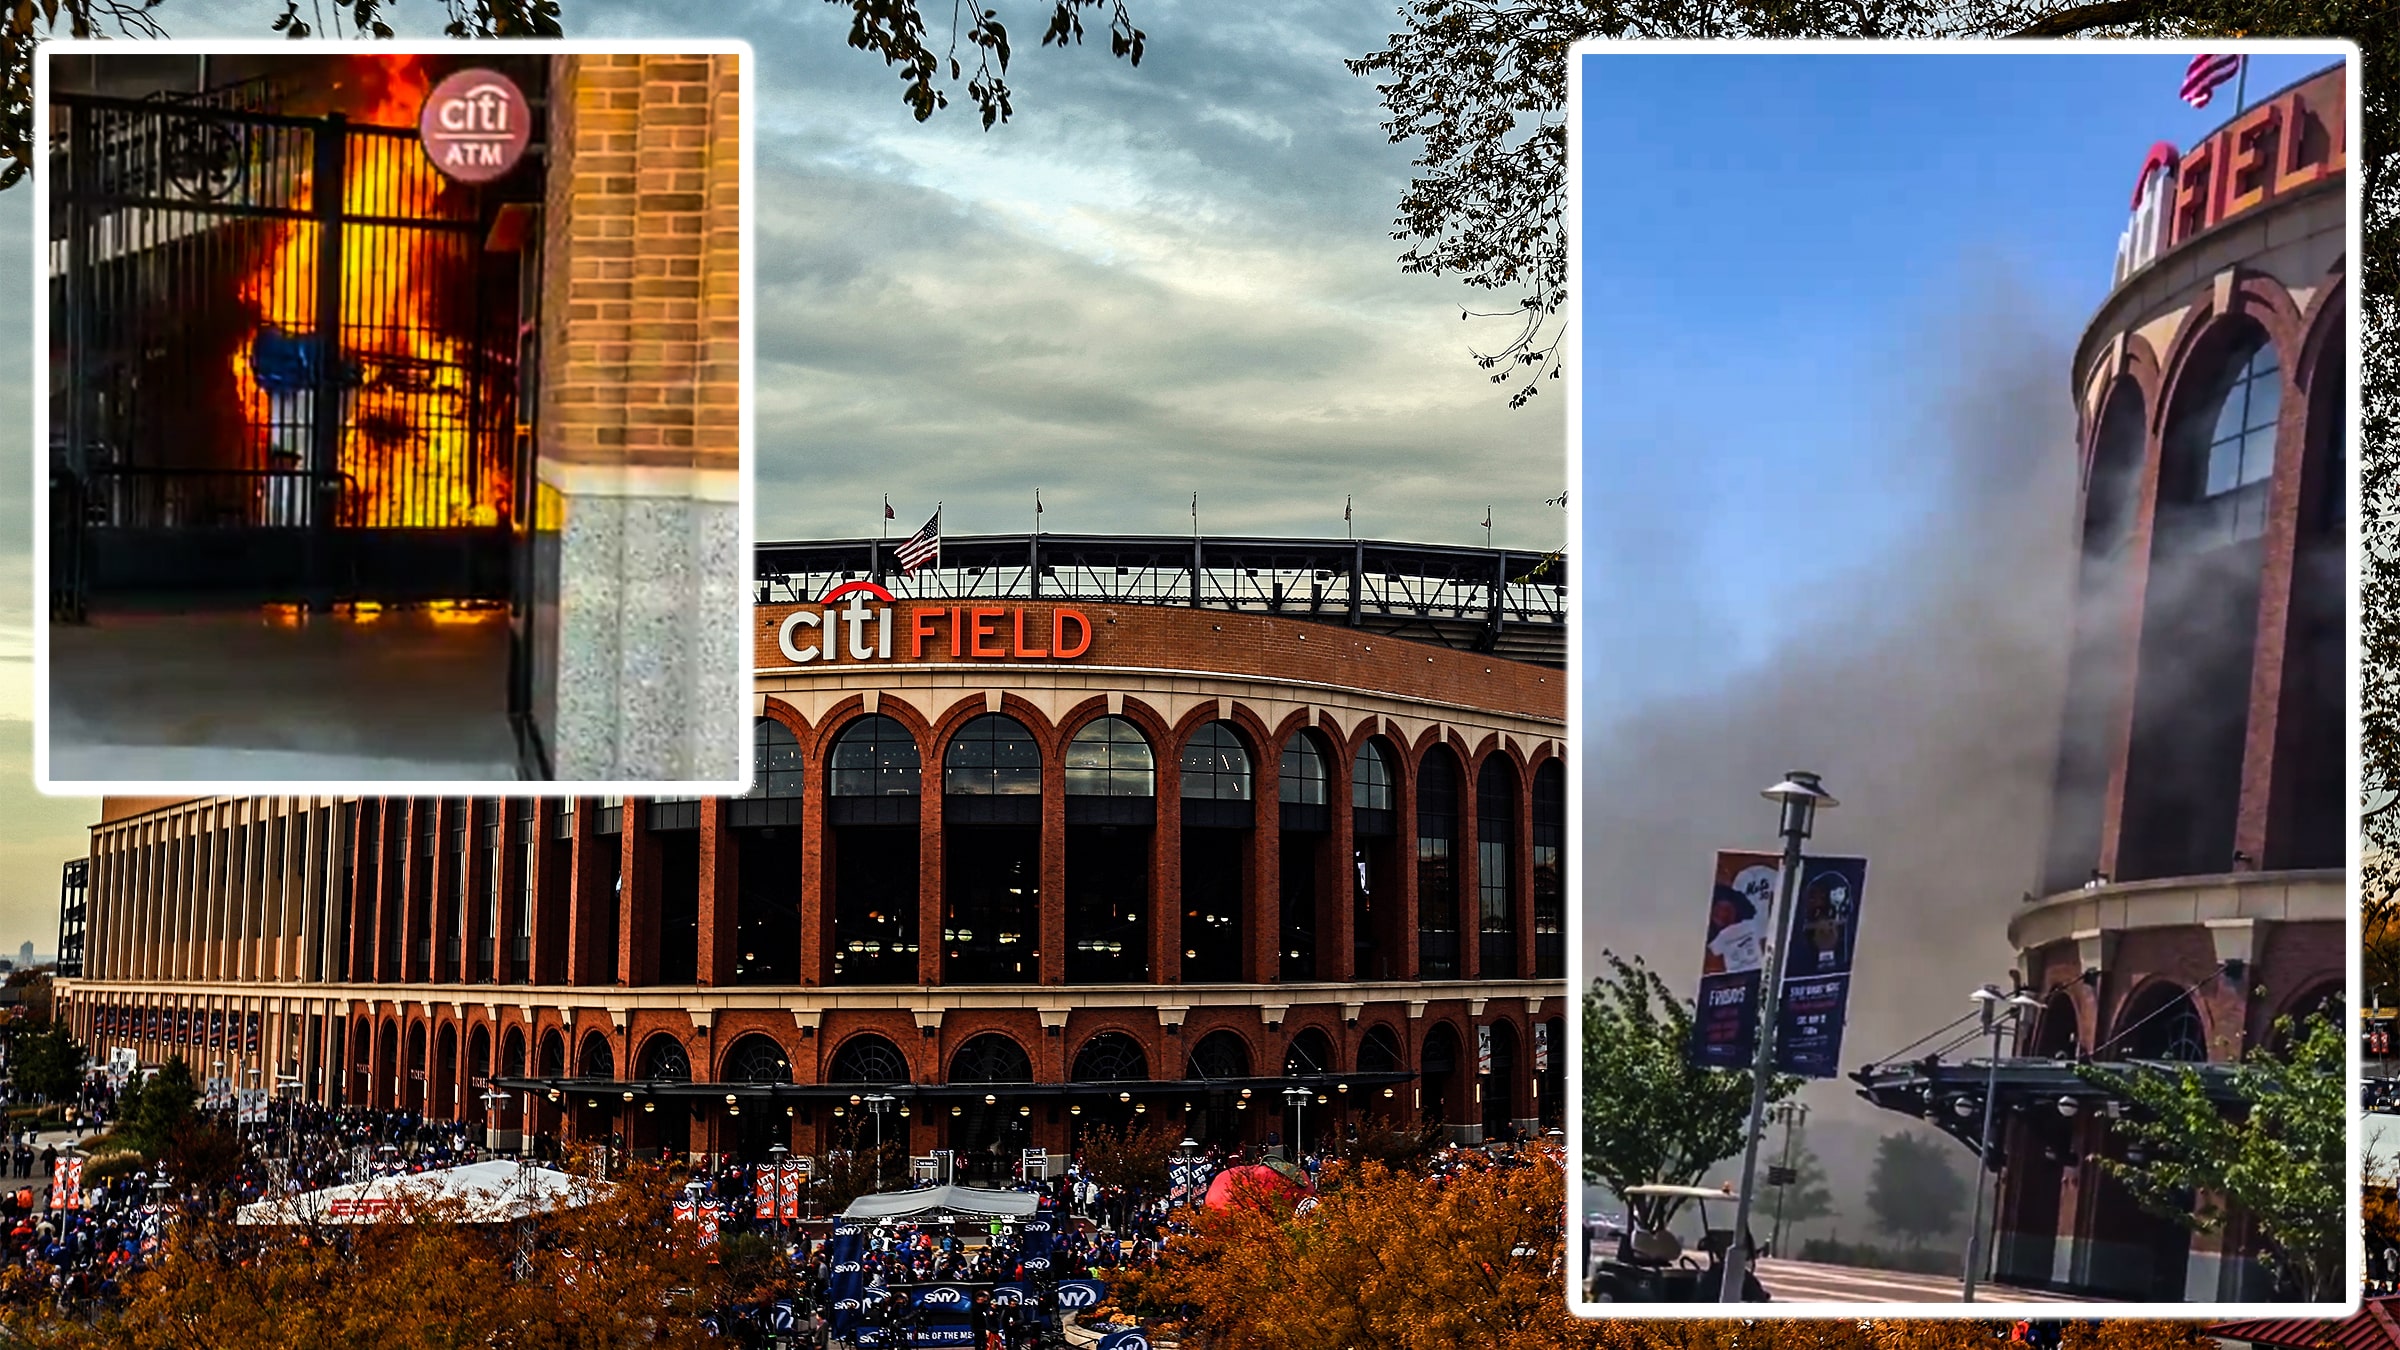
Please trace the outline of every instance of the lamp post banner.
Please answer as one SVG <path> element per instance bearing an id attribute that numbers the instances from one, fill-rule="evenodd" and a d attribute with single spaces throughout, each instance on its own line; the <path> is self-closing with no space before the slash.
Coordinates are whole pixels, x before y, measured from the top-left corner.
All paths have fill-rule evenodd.
<path id="1" fill-rule="evenodd" d="M 1691 1061 L 1703 1067 L 1748 1068 L 1756 1056 L 1759 993 L 1769 913 L 1772 909 L 1780 863 L 1778 854 L 1743 851 L 1719 851 L 1716 860 L 1702 974 L 1697 995 L 1690 1050 Z"/>
<path id="2" fill-rule="evenodd" d="M 1838 1077 L 1839 1055 L 1845 1025 L 1859 912 L 1868 861 L 1862 857 L 1803 858 L 1801 884 L 1785 935 L 1783 983 L 1776 1015 L 1775 1066 L 1781 1072 L 1814 1078 Z"/>

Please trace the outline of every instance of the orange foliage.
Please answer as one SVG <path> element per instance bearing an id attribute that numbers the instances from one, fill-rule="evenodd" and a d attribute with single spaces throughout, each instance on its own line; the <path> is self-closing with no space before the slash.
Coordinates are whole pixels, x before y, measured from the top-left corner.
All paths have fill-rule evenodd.
<path id="1" fill-rule="evenodd" d="M 429 1350 L 470 1345 L 512 1350 L 648 1346 L 699 1347 L 706 1342 L 698 1319 L 713 1283 L 705 1255 L 670 1221 L 674 1176 L 640 1171 L 588 1205 L 516 1225 L 465 1226 L 444 1205 L 427 1205 L 402 1220 L 336 1230 L 236 1228 L 223 1217 L 175 1224 L 156 1267 L 132 1280 L 125 1305 L 89 1325 L 56 1318 L 40 1298 L 8 1310 L 6 1329 L 24 1344 L 66 1350 L 313 1350 L 328 1346 L 371 1346 L 381 1350 Z"/>

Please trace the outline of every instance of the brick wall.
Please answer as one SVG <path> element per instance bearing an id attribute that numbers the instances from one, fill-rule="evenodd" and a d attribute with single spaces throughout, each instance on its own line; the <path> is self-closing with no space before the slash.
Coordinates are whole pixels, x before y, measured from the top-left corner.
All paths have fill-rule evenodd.
<path id="1" fill-rule="evenodd" d="M 739 324 L 739 98 L 735 55 L 592 54 L 555 57 L 545 235 L 543 416 L 546 458 L 567 465 L 730 470 L 738 468 Z"/>

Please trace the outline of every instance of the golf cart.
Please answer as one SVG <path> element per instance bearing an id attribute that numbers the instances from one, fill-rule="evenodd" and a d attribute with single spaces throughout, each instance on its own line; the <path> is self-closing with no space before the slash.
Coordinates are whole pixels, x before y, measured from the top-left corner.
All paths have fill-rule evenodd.
<path id="1" fill-rule="evenodd" d="M 1633 1303 L 1719 1303 L 1724 1259 L 1735 1237 L 1731 1227 L 1717 1227 L 1710 1205 L 1723 1205 L 1737 1211 L 1739 1198 L 1730 1187 L 1713 1189 L 1691 1186 L 1653 1184 L 1630 1187 L 1625 1193 L 1629 1222 L 1618 1243 L 1616 1257 L 1596 1262 L 1587 1284 L 1590 1301 Z M 1697 1203 L 1704 1231 L 1696 1258 L 1667 1225 L 1675 1210 L 1686 1201 Z M 1753 1261 L 1745 1264 L 1743 1302 L 1772 1301 L 1750 1267 L 1759 1253 L 1755 1240 L 1745 1242 Z M 1730 1225 L 1732 1212 L 1720 1215 Z"/>

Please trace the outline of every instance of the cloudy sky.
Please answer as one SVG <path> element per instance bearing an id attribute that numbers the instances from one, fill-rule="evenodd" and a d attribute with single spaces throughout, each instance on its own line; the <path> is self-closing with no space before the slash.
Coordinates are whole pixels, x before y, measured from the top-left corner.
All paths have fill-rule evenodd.
<path id="1" fill-rule="evenodd" d="M 1208 4 L 1139 0 L 1148 51 L 1138 71 L 1108 56 L 1105 39 L 1067 53 L 1036 46 L 1046 5 L 1013 3 L 1015 120 L 987 134 L 963 100 L 925 125 L 912 120 L 891 70 L 845 44 L 848 7 L 763 1 L 692 6 L 565 0 L 570 36 L 741 36 L 756 49 L 758 528 L 763 539 L 873 533 L 885 492 L 909 529 L 942 500 L 952 533 L 1027 529 L 1037 486 L 1051 531 L 1188 531 L 1194 490 L 1205 530 L 1340 536 L 1346 494 L 1362 536 L 1480 544 L 1487 503 L 1500 544 L 1550 548 L 1565 538 L 1564 513 L 1542 503 L 1565 485 L 1562 388 L 1513 413 L 1469 358 L 1469 344 L 1499 331 L 1461 322 L 1457 287 L 1400 272 L 1389 230 L 1410 154 L 1385 142 L 1374 88 L 1341 63 L 1378 48 L 1397 20 L 1388 0 L 1255 5 L 1236 24 Z M 58 860 L 77 852 L 93 804 L 37 799 L 29 789 L 30 560 L 21 550 L 0 560 L 0 943 L 51 945 Z M 0 388 L 0 450 L 18 470 L 0 475 L 0 539 L 29 538 L 27 394 Z M 30 270 L 31 191 L 0 193 L 0 314 L 25 314 Z M 175 36 L 266 36 L 277 4 L 168 2 L 158 13 Z M 394 6 L 394 21 L 411 37 L 438 30 L 437 11 L 419 0 Z M 0 324 L 0 362 L 25 370 L 31 354 L 23 324 Z"/>

